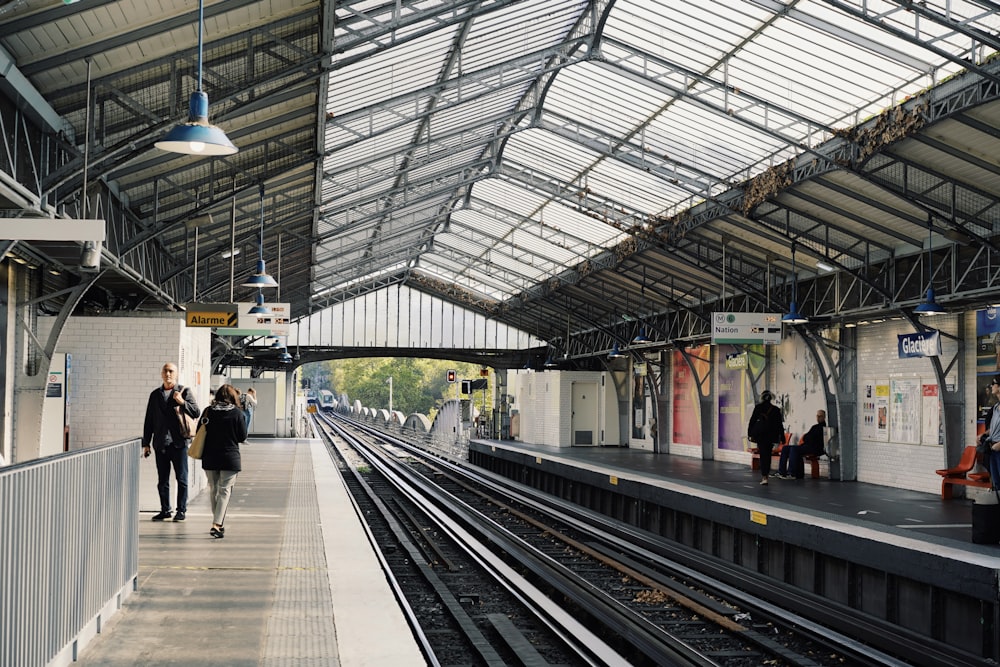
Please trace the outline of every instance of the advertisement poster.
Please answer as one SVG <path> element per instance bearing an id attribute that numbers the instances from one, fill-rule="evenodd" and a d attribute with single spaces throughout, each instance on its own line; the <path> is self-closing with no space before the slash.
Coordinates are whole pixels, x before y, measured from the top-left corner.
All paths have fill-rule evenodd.
<path id="1" fill-rule="evenodd" d="M 890 386 L 883 381 L 868 381 L 862 383 L 861 415 L 862 419 L 861 438 L 865 440 L 879 442 L 889 442 L 889 404 Z"/>
<path id="2" fill-rule="evenodd" d="M 699 383 L 682 351 L 675 349 L 672 353 L 673 370 L 673 411 L 672 420 L 673 428 L 672 441 L 677 444 L 694 445 L 700 446 L 702 442 L 699 397 Z M 694 366 L 696 370 L 700 368 L 699 360 L 695 360 Z M 689 355 L 697 351 L 689 350 Z"/>
<path id="3" fill-rule="evenodd" d="M 860 403 L 861 423 L 861 439 L 871 441 L 876 440 L 876 417 L 875 394 L 875 383 L 870 381 L 861 383 L 861 399 Z"/>
<path id="4" fill-rule="evenodd" d="M 922 384 L 921 389 L 922 397 L 921 416 L 922 414 L 921 445 L 941 445 L 940 406 L 938 384 Z"/>
<path id="5" fill-rule="evenodd" d="M 749 444 L 746 438 L 746 426 L 753 408 L 753 396 L 747 371 L 756 376 L 764 366 L 764 348 L 760 345 L 747 346 L 743 348 L 732 345 L 719 345 L 718 350 L 719 357 L 718 372 L 718 435 L 719 449 L 733 451 L 748 451 Z"/>
<path id="6" fill-rule="evenodd" d="M 889 418 L 891 426 L 891 436 L 894 442 L 909 444 L 920 444 L 920 390 L 921 384 L 919 379 L 892 379 L 891 384 L 891 397 Z"/>
<path id="7" fill-rule="evenodd" d="M 992 307 L 976 312 L 976 325 L 977 347 L 976 370 L 977 400 L 977 435 L 982 433 L 985 429 L 984 420 L 987 413 L 993 404 L 989 389 L 989 384 L 995 374 L 1000 373 L 1000 309 Z"/>

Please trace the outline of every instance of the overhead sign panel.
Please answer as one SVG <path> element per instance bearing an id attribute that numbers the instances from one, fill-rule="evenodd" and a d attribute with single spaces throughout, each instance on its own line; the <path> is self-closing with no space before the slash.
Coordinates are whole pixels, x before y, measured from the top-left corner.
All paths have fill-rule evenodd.
<path id="1" fill-rule="evenodd" d="M 238 320 L 235 324 L 235 328 L 218 329 L 217 334 L 224 335 L 255 336 L 253 335 L 288 336 L 290 327 L 290 303 L 267 303 L 263 305 L 271 311 L 269 315 L 252 314 L 248 311 L 256 305 L 256 303 L 242 303 L 235 304 L 238 308 Z"/>
<path id="2" fill-rule="evenodd" d="M 776 345 L 781 343 L 782 337 L 781 315 L 777 313 L 750 313 L 712 312 L 712 336 L 711 343 L 716 344 L 753 344 Z"/>
<path id="3" fill-rule="evenodd" d="M 188 303 L 186 307 L 186 326 L 191 327 L 231 327 L 236 325 L 238 321 L 237 304 Z"/>

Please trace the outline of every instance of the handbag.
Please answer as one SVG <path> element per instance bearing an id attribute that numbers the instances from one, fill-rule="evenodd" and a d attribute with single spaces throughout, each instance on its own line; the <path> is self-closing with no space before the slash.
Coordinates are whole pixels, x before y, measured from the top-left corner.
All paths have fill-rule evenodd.
<path id="1" fill-rule="evenodd" d="M 181 436 L 186 439 L 190 439 L 195 436 L 198 428 L 198 421 L 197 417 L 192 417 L 184 411 L 184 406 L 177 405 L 175 409 L 179 422 Z M 185 388 L 178 386 L 178 391 L 183 392 Z"/>
<path id="2" fill-rule="evenodd" d="M 176 410 L 177 412 L 180 425 L 180 432 L 183 438 L 190 439 L 196 435 L 198 428 L 198 419 L 185 413 L 182 406 L 177 406 Z"/>
<path id="3" fill-rule="evenodd" d="M 206 428 L 205 426 L 208 422 L 207 417 L 203 417 L 200 422 L 194 436 L 188 449 L 188 456 L 195 459 L 201 459 L 203 454 L 204 445 L 206 436 Z"/>

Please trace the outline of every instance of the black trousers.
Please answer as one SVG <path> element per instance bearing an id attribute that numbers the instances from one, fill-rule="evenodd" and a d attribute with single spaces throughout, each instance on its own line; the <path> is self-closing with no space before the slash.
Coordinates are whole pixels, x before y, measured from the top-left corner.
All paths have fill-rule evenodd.
<path id="1" fill-rule="evenodd" d="M 767 477 L 770 473 L 774 443 L 758 443 L 759 459 L 760 470 L 762 477 Z"/>
<path id="2" fill-rule="evenodd" d="M 187 442 L 183 446 L 179 447 L 172 445 L 165 447 L 155 447 L 155 454 L 158 479 L 157 487 L 161 506 L 161 511 L 166 512 L 171 510 L 169 496 L 171 467 L 173 468 L 177 482 L 177 504 L 176 508 L 178 512 L 186 512 L 186 506 L 188 494 L 188 469 Z"/>

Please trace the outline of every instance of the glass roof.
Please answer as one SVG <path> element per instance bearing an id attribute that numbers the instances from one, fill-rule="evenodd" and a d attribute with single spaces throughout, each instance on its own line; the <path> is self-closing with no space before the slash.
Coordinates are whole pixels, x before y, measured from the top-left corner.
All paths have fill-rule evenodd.
<path id="1" fill-rule="evenodd" d="M 621 243 L 634 227 L 682 212 L 814 147 L 962 69 L 979 44 L 968 35 L 973 29 L 995 34 L 1000 22 L 989 2 L 926 2 L 918 13 L 891 2 L 820 0 L 621 0 L 610 5 L 605 22 L 597 20 L 604 3 L 529 0 L 476 4 L 433 2 L 404 6 L 355 3 L 337 9 L 334 66 L 329 78 L 324 174 L 314 290 L 322 294 L 385 274 L 387 266 L 458 284 L 481 298 L 506 300 Z M 364 40 L 365 29 L 382 21 L 400 24 L 391 39 Z"/>

